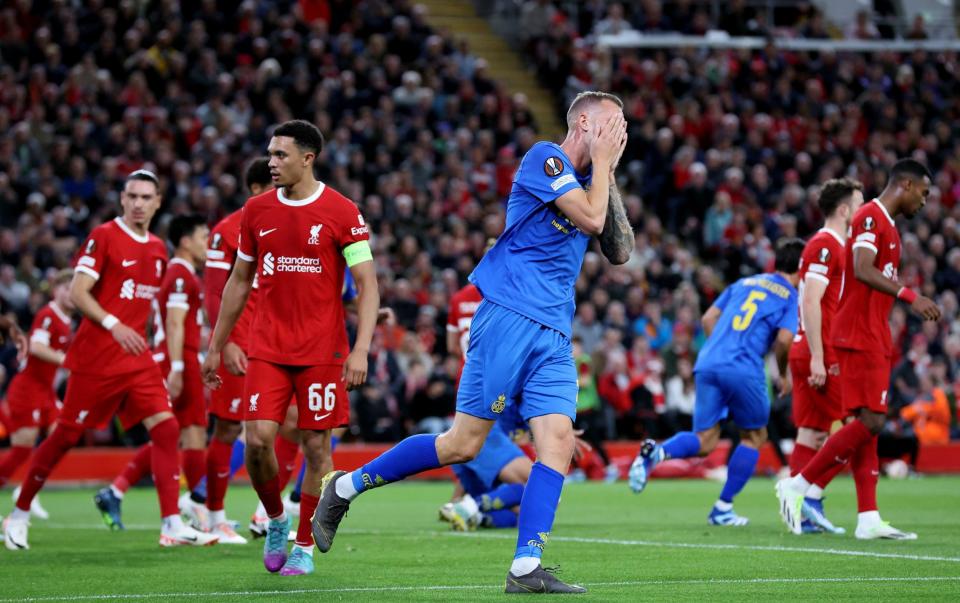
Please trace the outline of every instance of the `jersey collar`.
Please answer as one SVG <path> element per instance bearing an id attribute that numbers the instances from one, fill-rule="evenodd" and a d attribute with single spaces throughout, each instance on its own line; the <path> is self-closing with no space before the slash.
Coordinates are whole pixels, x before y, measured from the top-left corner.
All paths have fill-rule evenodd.
<path id="1" fill-rule="evenodd" d="M 181 258 L 174 257 L 169 261 L 169 265 L 178 264 L 185 266 L 191 273 L 191 274 L 195 274 L 195 269 L 193 265 L 189 262 Z"/>
<path id="2" fill-rule="evenodd" d="M 293 207 L 299 207 L 308 205 L 314 202 L 321 196 L 325 189 L 325 183 L 320 180 L 317 190 L 307 198 L 299 200 L 291 200 L 285 197 L 282 187 L 277 189 L 277 198 L 282 204 Z"/>
<path id="3" fill-rule="evenodd" d="M 880 202 L 878 198 L 873 198 L 872 202 L 879 206 L 883 213 L 886 217 L 892 226 L 896 226 L 894 219 L 890 215 L 885 206 Z"/>
<path id="4" fill-rule="evenodd" d="M 49 305 L 53 311 L 63 323 L 70 325 L 70 319 L 57 304 L 52 300 Z"/>
<path id="5" fill-rule="evenodd" d="M 149 242 L 149 234 L 144 235 L 140 235 L 135 232 L 125 223 L 121 217 L 116 217 L 114 221 L 125 233 L 137 242 L 141 243 L 145 243 Z"/>
<path id="6" fill-rule="evenodd" d="M 842 246 L 846 245 L 845 244 L 844 238 L 837 232 L 825 226 L 818 232 L 824 232 L 828 233 L 833 236 L 834 239 Z"/>

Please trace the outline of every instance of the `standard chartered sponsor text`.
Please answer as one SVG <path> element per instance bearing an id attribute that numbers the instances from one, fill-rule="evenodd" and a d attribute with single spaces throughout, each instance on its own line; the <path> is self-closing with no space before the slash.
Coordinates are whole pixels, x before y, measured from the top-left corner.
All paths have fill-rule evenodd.
<path id="1" fill-rule="evenodd" d="M 276 260 L 276 270 L 280 272 L 315 273 L 322 273 L 322 268 L 319 258 L 284 256 L 278 256 Z"/>

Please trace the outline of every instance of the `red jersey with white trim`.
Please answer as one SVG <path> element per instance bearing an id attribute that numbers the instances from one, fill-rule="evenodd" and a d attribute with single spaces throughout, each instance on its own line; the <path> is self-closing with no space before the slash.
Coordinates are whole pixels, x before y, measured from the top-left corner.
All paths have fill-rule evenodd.
<path id="1" fill-rule="evenodd" d="M 255 262 L 259 283 L 258 300 L 249 342 L 248 356 L 277 364 L 299 366 L 342 364 L 348 353 L 342 293 L 346 263 L 342 251 L 351 244 L 369 239 L 369 230 L 356 204 L 321 182 L 316 192 L 304 200 L 288 200 L 278 188 L 249 199 L 242 210 L 238 260 Z"/>
<path id="2" fill-rule="evenodd" d="M 201 285 L 194 268 L 189 262 L 179 258 L 173 258 L 168 263 L 167 272 L 162 284 L 158 298 L 162 323 L 166 325 L 167 316 L 169 308 L 175 308 L 186 310 L 187 314 L 184 321 L 184 335 L 183 346 L 185 353 L 189 351 L 196 355 L 200 347 L 200 329 L 202 322 L 202 316 L 199 311 L 202 303 Z M 166 352 L 167 348 L 163 346 L 162 351 Z"/>
<path id="3" fill-rule="evenodd" d="M 480 303 L 483 299 L 482 295 L 477 287 L 471 283 L 462 288 L 451 297 L 447 323 L 447 332 L 454 332 L 458 334 L 462 357 L 465 358 L 469 343 L 469 332 L 472 319 Z"/>
<path id="4" fill-rule="evenodd" d="M 139 235 L 129 228 L 119 217 L 94 229 L 82 247 L 82 254 L 76 262 L 75 270 L 97 280 L 90 292 L 103 309 L 146 338 L 146 329 L 152 303 L 159 291 L 166 270 L 167 250 L 162 240 L 152 234 Z M 84 317 L 77 331 L 75 340 L 68 350 L 64 366 L 73 372 L 100 375 L 111 375 L 143 370 L 154 370 L 155 364 L 149 349 L 136 357 L 125 352 L 106 329 Z"/>
<path id="5" fill-rule="evenodd" d="M 888 320 L 895 298 L 870 287 L 855 278 L 853 253 L 856 248 L 868 249 L 876 253 L 873 264 L 888 279 L 897 281 L 901 250 L 901 240 L 893 219 L 878 200 L 874 199 L 860 208 L 854 216 L 851 235 L 846 246 L 845 282 L 838 311 L 832 328 L 832 343 L 837 348 L 877 352 L 889 355 L 892 349 L 892 341 Z"/>
<path id="6" fill-rule="evenodd" d="M 45 345 L 56 351 L 64 352 L 69 348 L 72 331 L 72 323 L 70 317 L 54 302 L 50 302 L 37 313 L 33 321 L 29 335 L 29 340 L 31 345 L 38 343 Z M 56 372 L 59 367 L 57 364 L 45 361 L 31 354 L 27 356 L 25 367 L 14 377 L 28 379 L 44 389 L 52 389 Z"/>
<path id="7" fill-rule="evenodd" d="M 205 307 L 211 326 L 216 324 L 222 300 L 222 294 L 236 258 L 242 214 L 239 210 L 223 218 L 211 231 L 208 246 L 203 281 Z M 253 287 L 248 297 L 247 302 L 228 339 L 246 352 L 249 332 L 255 310 L 258 284 L 255 276 Z"/>
<path id="8" fill-rule="evenodd" d="M 844 287 L 845 249 L 844 239 L 837 233 L 827 228 L 821 228 L 805 245 L 801 258 L 799 273 L 799 327 L 789 353 L 789 359 L 809 359 L 812 355 L 806 335 L 803 308 L 803 295 L 808 282 L 815 280 L 826 284 L 826 289 L 820 301 L 821 315 L 821 340 L 823 344 L 825 364 L 830 364 L 837 361 L 831 342 L 831 327 L 840 302 L 840 296 Z"/>

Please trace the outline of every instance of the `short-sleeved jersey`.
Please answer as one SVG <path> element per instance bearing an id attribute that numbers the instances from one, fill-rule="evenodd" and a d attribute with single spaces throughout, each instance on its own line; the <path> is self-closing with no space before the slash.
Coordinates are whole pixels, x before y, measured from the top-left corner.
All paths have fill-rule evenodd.
<path id="1" fill-rule="evenodd" d="M 32 323 L 29 335 L 30 346 L 37 343 L 45 345 L 56 351 L 64 352 L 69 348 L 72 331 L 72 323 L 70 317 L 54 302 L 50 302 L 37 313 Z M 26 359 L 26 364 L 18 374 L 17 378 L 26 378 L 45 388 L 52 388 L 58 365 L 29 354 Z"/>
<path id="2" fill-rule="evenodd" d="M 821 332 L 825 359 L 828 363 L 835 362 L 836 358 L 831 343 L 831 327 L 839 304 L 840 296 L 844 286 L 845 244 L 843 237 L 837 233 L 827 228 L 822 228 L 808 241 L 803 250 L 799 271 L 800 280 L 798 289 L 799 329 L 790 350 L 789 359 L 807 359 L 811 358 L 811 350 L 805 332 L 804 316 L 802 300 L 807 283 L 813 280 L 823 282 L 827 287 L 820 301 L 821 315 Z"/>
<path id="3" fill-rule="evenodd" d="M 242 210 L 241 229 L 237 259 L 256 263 L 259 286 L 257 305 L 249 340 L 248 356 L 277 364 L 307 366 L 343 363 L 349 354 L 342 297 L 346 264 L 342 251 L 349 246 L 369 239 L 369 229 L 355 204 L 341 194 L 321 183 L 316 192 L 304 200 L 288 200 L 280 189 L 275 189 L 250 199 Z"/>
<path id="4" fill-rule="evenodd" d="M 172 258 L 168 264 L 167 273 L 161 286 L 161 290 L 158 298 L 162 322 L 165 327 L 169 308 L 175 308 L 185 310 L 187 314 L 184 321 L 184 334 L 183 349 L 195 353 L 200 349 L 200 330 L 202 323 L 202 315 L 200 311 L 202 300 L 201 284 L 192 265 L 188 262 L 179 258 Z"/>
<path id="5" fill-rule="evenodd" d="M 469 284 L 459 290 L 451 297 L 446 328 L 448 332 L 457 333 L 460 347 L 464 357 L 469 346 L 469 335 L 470 327 L 473 317 L 483 298 L 478 288 L 474 284 Z"/>
<path id="6" fill-rule="evenodd" d="M 713 304 L 721 311 L 720 318 L 697 358 L 695 371 L 729 371 L 741 373 L 763 373 L 763 361 L 779 330 L 784 329 L 796 334 L 798 326 L 797 291 L 787 280 L 778 274 L 763 274 L 741 279 L 726 289 Z"/>
<path id="7" fill-rule="evenodd" d="M 218 318 L 222 299 L 222 294 L 236 258 L 242 212 L 238 210 L 223 218 L 211 231 L 208 241 L 207 257 L 203 278 L 204 299 L 205 307 L 211 325 L 215 325 Z M 257 278 L 248 297 L 246 304 L 231 333 L 229 340 L 246 351 L 248 344 L 248 335 L 255 311 L 258 288 Z"/>
<path id="8" fill-rule="evenodd" d="M 538 142 L 525 155 L 515 176 L 507 204 L 506 227 L 496 244 L 488 251 L 470 276 L 470 281 L 479 288 L 484 298 L 514 311 L 570 337 L 575 306 L 574 285 L 579 274 L 590 237 L 579 230 L 556 206 L 556 199 L 573 189 L 585 187 L 591 182 L 592 172 L 582 176 L 575 173 L 571 161 L 558 145 L 547 142 Z"/>
<path id="9" fill-rule="evenodd" d="M 141 236 L 128 227 L 119 217 L 94 229 L 82 247 L 82 254 L 76 262 L 75 270 L 97 280 L 90 292 L 105 311 L 115 316 L 123 323 L 145 337 L 152 304 L 158 293 L 166 271 L 167 251 L 163 241 L 151 233 Z M 77 331 L 75 340 L 68 350 L 65 367 L 76 373 L 110 375 L 154 368 L 154 362 L 150 349 L 135 357 L 124 351 L 114 339 L 111 333 L 98 324 L 84 317 Z"/>
<path id="10" fill-rule="evenodd" d="M 860 208 L 854 216 L 850 238 L 846 245 L 845 285 L 831 332 L 833 347 L 889 354 L 893 348 L 888 320 L 895 298 L 872 288 L 855 278 L 853 254 L 855 249 L 868 249 L 876 254 L 873 264 L 888 280 L 897 281 L 901 250 L 901 240 L 894 221 L 879 200 L 875 199 Z"/>

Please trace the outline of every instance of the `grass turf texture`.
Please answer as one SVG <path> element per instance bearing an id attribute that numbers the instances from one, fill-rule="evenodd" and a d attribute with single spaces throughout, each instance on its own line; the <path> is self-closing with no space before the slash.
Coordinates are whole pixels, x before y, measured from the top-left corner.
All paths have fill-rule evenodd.
<path id="1" fill-rule="evenodd" d="M 721 486 L 709 481 L 655 480 L 641 496 L 632 495 L 625 484 L 571 484 L 566 487 L 545 562 L 564 566 L 561 578 L 589 586 L 591 600 L 760 600 L 960 600 L 960 526 L 955 517 L 960 504 L 960 477 L 918 479 L 880 482 L 880 500 L 884 517 L 899 528 L 919 532 L 918 542 L 858 541 L 852 537 L 856 512 L 853 482 L 842 477 L 829 489 L 828 516 L 849 530 L 846 536 L 817 535 L 798 537 L 787 534 L 777 515 L 772 479 L 753 479 L 736 502 L 736 510 L 752 520 L 746 528 L 710 527 L 704 520 Z M 390 486 L 365 495 L 351 508 L 330 554 L 316 553 L 317 573 L 308 577 L 284 578 L 266 573 L 261 562 L 262 539 L 243 546 L 159 549 L 157 500 L 152 489 L 133 489 L 123 501 L 126 532 L 107 532 L 93 506 L 91 488 L 43 492 L 42 501 L 53 517 L 49 522 L 34 521 L 30 533 L 31 551 L 12 552 L 0 548 L 0 602 L 35 600 L 202 600 L 233 601 L 263 597 L 273 600 L 401 600 L 468 601 L 502 599 L 503 581 L 515 546 L 516 530 L 488 530 L 469 535 L 454 535 L 435 519 L 437 508 L 450 496 L 450 484 L 409 483 Z M 251 489 L 236 487 L 228 494 L 228 513 L 245 524 L 256 501 Z M 9 513 L 9 501 L 0 508 Z"/>

